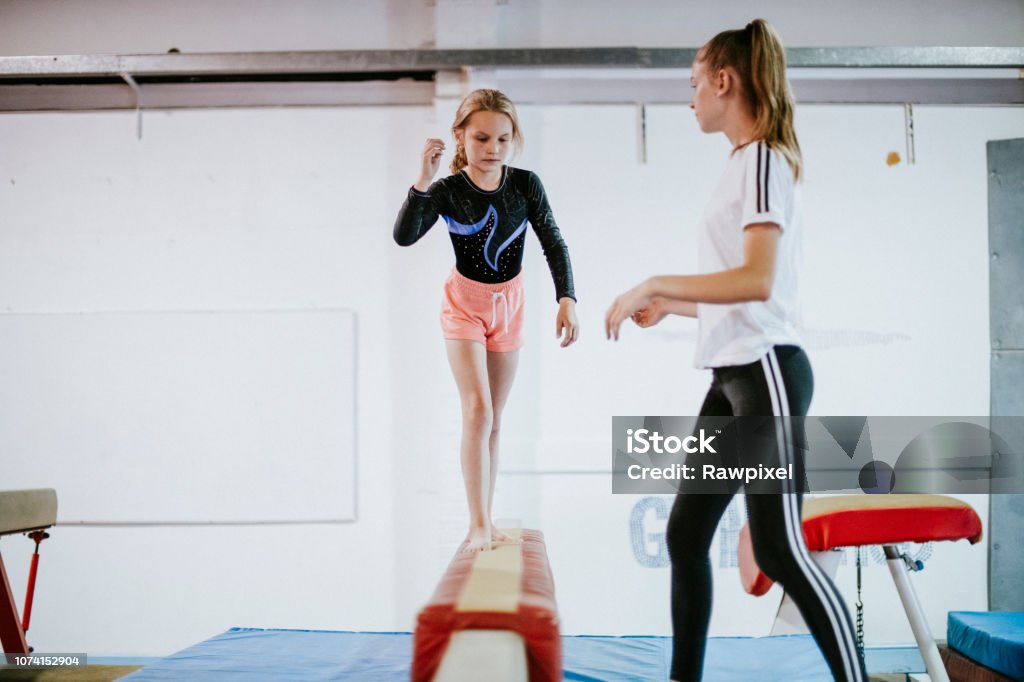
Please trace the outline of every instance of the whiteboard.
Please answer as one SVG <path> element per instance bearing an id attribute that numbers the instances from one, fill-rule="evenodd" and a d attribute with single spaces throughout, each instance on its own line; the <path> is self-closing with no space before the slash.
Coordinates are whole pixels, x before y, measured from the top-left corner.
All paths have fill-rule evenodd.
<path id="1" fill-rule="evenodd" d="M 58 491 L 60 523 L 250 523 L 347 521 L 355 518 L 355 409 L 356 317 L 347 310 L 0 314 L 0 489 L 52 487 Z"/>

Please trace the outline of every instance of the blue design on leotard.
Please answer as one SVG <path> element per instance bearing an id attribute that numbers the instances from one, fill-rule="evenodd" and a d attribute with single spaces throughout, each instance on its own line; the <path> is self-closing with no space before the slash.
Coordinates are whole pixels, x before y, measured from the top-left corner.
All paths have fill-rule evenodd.
<path id="1" fill-rule="evenodd" d="M 507 238 L 498 248 L 495 254 L 493 261 L 487 256 L 490 249 L 490 244 L 496 230 L 492 230 L 484 246 L 484 258 L 487 263 L 493 270 L 498 271 L 497 261 L 501 254 L 526 228 L 528 221 L 524 219 L 521 224 L 512 235 Z"/>
<path id="2" fill-rule="evenodd" d="M 568 251 L 556 224 L 542 184 L 533 172 L 505 166 L 503 183 L 494 192 L 483 192 L 465 180 L 465 174 L 454 174 L 433 182 L 425 193 L 411 187 L 395 222 L 393 233 L 395 241 L 404 247 L 415 243 L 443 218 L 454 249 L 456 269 L 464 276 L 480 283 L 495 284 L 509 281 L 521 272 L 528 223 L 537 235 L 555 285 L 556 299 L 575 297 Z"/>
<path id="3" fill-rule="evenodd" d="M 497 231 L 498 214 L 493 205 L 488 204 L 486 212 L 480 220 L 472 224 L 464 224 L 457 221 L 449 215 L 442 214 L 448 226 L 448 232 L 464 236 L 474 235 L 489 227 L 490 231 L 483 247 L 485 261 L 492 270 L 498 271 L 498 260 L 501 254 L 515 239 L 521 235 L 526 228 L 528 220 L 524 219 L 517 229 L 499 245 L 493 259 L 489 255 L 493 238 Z"/>
<path id="4" fill-rule="evenodd" d="M 442 214 L 448 226 L 448 232 L 466 236 L 475 234 L 483 229 L 489 222 L 494 226 L 497 222 L 497 211 L 490 203 L 482 219 L 474 224 L 462 224 L 445 214 Z"/>

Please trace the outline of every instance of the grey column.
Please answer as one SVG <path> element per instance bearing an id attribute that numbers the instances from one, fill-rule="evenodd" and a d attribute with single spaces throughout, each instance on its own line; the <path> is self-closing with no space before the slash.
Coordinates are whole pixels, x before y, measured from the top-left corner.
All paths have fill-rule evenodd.
<path id="1" fill-rule="evenodd" d="M 991 412 L 993 430 L 1015 444 L 1024 442 L 1021 433 L 1010 433 L 1019 428 L 1019 420 L 1002 420 L 998 418 L 1024 414 L 1024 139 L 993 141 L 988 142 L 989 241 L 990 251 Z M 1024 547 L 1024 495 L 999 493 L 1000 469 L 1016 465 L 1014 459 L 997 457 L 993 466 L 993 493 L 990 498 L 989 547 L 989 609 L 995 611 L 1024 611 Z"/>

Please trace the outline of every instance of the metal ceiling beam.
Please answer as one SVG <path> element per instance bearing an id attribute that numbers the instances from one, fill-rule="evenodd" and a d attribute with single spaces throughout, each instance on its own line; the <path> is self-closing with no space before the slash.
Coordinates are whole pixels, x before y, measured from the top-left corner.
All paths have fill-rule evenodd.
<path id="1" fill-rule="evenodd" d="M 521 50 L 427 50 L 134 55 L 117 56 L 75 55 L 41 57 L 0 57 L 0 111 L 36 111 L 286 106 L 411 105 L 433 102 L 435 73 L 479 69 L 517 101 L 526 104 L 688 103 L 689 90 L 684 74 L 697 49 L 621 48 Z M 872 69 L 876 72 L 856 77 L 829 78 L 795 73 L 792 82 L 797 100 L 803 103 L 854 104 L 882 103 L 1024 105 L 1024 79 L 971 77 L 878 77 L 878 69 L 1007 69 L 1024 67 L 1024 48 L 920 48 L 791 48 L 787 53 L 791 67 L 846 70 Z M 590 69 L 588 78 L 573 77 L 573 71 Z M 552 70 L 542 75 L 530 75 L 534 69 Z M 630 76 L 643 71 L 650 77 Z"/>
<path id="2" fill-rule="evenodd" d="M 787 50 L 787 64 L 791 67 L 888 68 L 1024 68 L 1024 47 L 936 47 L 855 47 L 833 48 L 791 48 Z"/>
<path id="3" fill-rule="evenodd" d="M 0 112 L 120 110 L 141 108 L 148 110 L 191 108 L 217 108 L 307 106 L 343 106 L 428 105 L 434 103 L 434 83 L 407 81 L 399 82 L 377 81 L 354 82 L 188 83 L 155 84 L 138 87 L 142 102 L 127 84 L 107 83 L 91 85 L 4 85 L 0 79 Z"/>
<path id="4" fill-rule="evenodd" d="M 894 78 L 832 79 L 795 77 L 790 80 L 795 99 L 802 104 L 903 104 L 946 105 L 1024 105 L 1024 80 L 985 78 Z M 516 102 L 539 104 L 589 104 L 644 103 L 689 104 L 692 91 L 688 80 L 680 78 L 638 79 L 503 78 L 498 76 L 496 85 Z"/>
<path id="5" fill-rule="evenodd" d="M 692 63 L 697 48 L 660 48 L 613 47 L 609 48 L 564 48 L 453 50 L 385 50 L 134 55 L 69 55 L 0 57 L 0 78 L 25 79 L 109 77 L 127 73 L 135 77 L 158 76 L 180 76 L 369 73 L 383 71 L 432 71 L 465 68 L 688 68 Z M 788 48 L 787 53 L 788 66 L 817 68 L 1024 68 L 1024 47 L 840 47 L 836 48 Z"/>
<path id="6" fill-rule="evenodd" d="M 325 82 L 163 83 L 137 86 L 141 101 L 126 83 L 105 83 L 90 85 L 6 85 L 0 80 L 0 111 L 74 111 L 136 109 L 211 108 L 302 106 L 333 106 L 432 105 L 435 95 L 434 82 L 404 80 L 398 81 Z M 794 78 L 791 82 L 797 102 L 807 104 L 1024 105 L 1024 80 L 979 78 L 808 79 Z M 651 79 L 606 78 L 592 79 L 505 77 L 499 75 L 494 84 L 519 104 L 548 105 L 585 104 L 688 104 L 691 93 L 688 81 L 679 77 Z"/>

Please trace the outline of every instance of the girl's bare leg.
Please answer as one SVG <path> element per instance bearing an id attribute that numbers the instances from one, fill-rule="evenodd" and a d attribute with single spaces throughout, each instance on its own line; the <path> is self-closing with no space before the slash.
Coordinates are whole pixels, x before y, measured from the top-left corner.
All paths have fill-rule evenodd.
<path id="1" fill-rule="evenodd" d="M 470 516 L 470 526 L 466 541 L 461 551 L 472 552 L 491 549 L 490 494 L 492 488 L 490 470 L 489 440 L 493 424 L 493 408 L 488 373 L 487 353 L 483 345 L 475 341 L 463 340 L 445 340 L 449 361 L 460 395 L 463 420 L 460 453 L 461 463 Z"/>
<path id="2" fill-rule="evenodd" d="M 495 542 L 508 542 L 512 539 L 506 534 L 494 528 L 492 512 L 495 486 L 498 469 L 499 447 L 499 438 L 502 414 L 514 380 L 518 364 L 519 350 L 506 352 L 487 352 L 487 369 L 493 416 L 489 437 L 490 469 L 487 512 L 487 517 L 491 526 L 491 539 Z"/>

